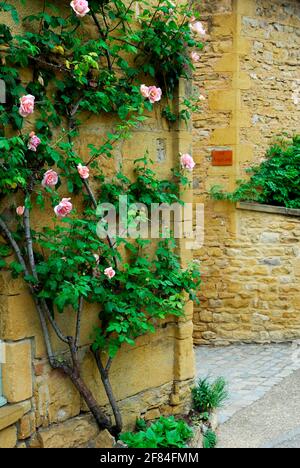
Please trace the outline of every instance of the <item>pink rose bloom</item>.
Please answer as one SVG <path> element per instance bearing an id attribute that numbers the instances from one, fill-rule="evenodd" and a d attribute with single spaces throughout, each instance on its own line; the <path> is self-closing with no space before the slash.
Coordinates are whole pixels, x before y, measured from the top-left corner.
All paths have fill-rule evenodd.
<path id="1" fill-rule="evenodd" d="M 193 31 L 191 32 L 200 36 L 204 36 L 206 35 L 206 31 L 203 26 L 203 24 L 199 21 L 198 21 L 194 23 L 190 23 L 190 30 Z"/>
<path id="2" fill-rule="evenodd" d="M 89 168 L 86 166 L 82 166 L 80 163 L 77 167 L 78 172 L 81 178 L 84 179 L 88 179 L 89 177 Z"/>
<path id="3" fill-rule="evenodd" d="M 23 216 L 25 211 L 25 207 L 23 206 L 19 206 L 18 208 L 17 206 L 16 212 L 18 216 Z"/>
<path id="4" fill-rule="evenodd" d="M 104 274 L 110 279 L 112 279 L 116 274 L 115 270 L 111 267 L 110 267 L 106 269 L 105 268 Z"/>
<path id="5" fill-rule="evenodd" d="M 41 141 L 35 134 L 34 132 L 31 132 L 29 136 L 30 138 L 29 142 L 28 143 L 28 149 L 29 149 L 35 152 L 37 151 L 37 147 L 40 145 Z"/>
<path id="6" fill-rule="evenodd" d="M 55 186 L 58 182 L 58 175 L 55 171 L 50 169 L 44 175 L 42 182 L 42 186 L 45 187 L 50 187 Z"/>
<path id="7" fill-rule="evenodd" d="M 73 208 L 73 206 L 71 202 L 70 203 L 71 198 L 63 198 L 59 204 L 54 209 L 55 214 L 59 217 L 62 218 L 63 218 L 69 215 L 71 212 Z"/>
<path id="8" fill-rule="evenodd" d="M 70 4 L 70 5 L 76 14 L 76 15 L 80 17 L 84 17 L 90 10 L 89 8 L 89 4 L 87 0 L 73 0 Z"/>
<path id="9" fill-rule="evenodd" d="M 142 86 L 141 84 L 140 91 L 142 96 L 146 98 L 149 98 L 149 87 L 147 87 L 147 86 L 143 84 Z"/>
<path id="10" fill-rule="evenodd" d="M 197 52 L 193 51 L 194 52 L 191 52 L 190 56 L 192 61 L 195 63 L 199 62 L 200 60 L 200 56 Z"/>
<path id="11" fill-rule="evenodd" d="M 154 86 L 150 86 L 149 89 L 149 99 L 152 104 L 161 100 L 162 96 L 162 91 L 161 89 Z"/>
<path id="12" fill-rule="evenodd" d="M 31 95 L 27 95 L 20 98 L 20 102 L 19 113 L 24 118 L 28 116 L 34 112 L 35 98 L 35 97 Z"/>
<path id="13" fill-rule="evenodd" d="M 183 168 L 188 170 L 191 171 L 193 170 L 196 164 L 195 163 L 191 155 L 189 154 L 183 154 L 181 157 L 181 164 Z"/>

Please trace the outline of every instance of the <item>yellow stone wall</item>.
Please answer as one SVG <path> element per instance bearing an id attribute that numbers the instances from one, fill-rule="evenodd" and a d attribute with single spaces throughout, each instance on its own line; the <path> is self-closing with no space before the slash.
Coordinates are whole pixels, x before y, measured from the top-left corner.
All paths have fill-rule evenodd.
<path id="1" fill-rule="evenodd" d="M 84 404 L 69 379 L 49 366 L 39 322 L 33 302 L 21 280 L 15 281 L 3 273 L 0 277 L 0 339 L 6 341 L 7 361 L 2 367 L 3 375 L 3 392 L 9 404 L 0 409 L 0 448 L 24 447 L 72 447 L 95 446 L 98 431 Z M 124 346 L 112 366 L 112 383 L 123 414 L 125 429 L 133 429 L 137 416 L 152 420 L 161 415 L 179 414 L 190 405 L 190 386 L 194 378 L 193 329 L 193 313 L 192 304 L 188 304 L 186 317 L 178 321 L 167 319 L 155 334 L 141 337 L 135 347 Z M 182 127 L 170 132 L 165 122 L 160 118 L 161 108 L 158 104 L 148 121 L 136 131 L 133 138 L 118 146 L 115 161 L 103 162 L 107 174 L 112 174 L 122 162 L 130 173 L 134 159 L 144 156 L 146 149 L 155 162 L 157 171 L 163 176 L 168 176 L 170 169 L 178 160 L 179 152 L 190 152 L 192 140 L 191 128 Z M 82 365 L 84 376 L 99 403 L 111 412 L 96 367 L 89 350 L 90 338 L 94 325 L 98 323 L 99 307 L 86 307 L 82 327 L 81 345 Z M 87 154 L 87 144 L 99 144 L 99 135 L 112 129 L 112 120 L 92 118 L 84 128 L 77 146 L 82 155 Z M 66 335 L 74 330 L 74 318 L 71 311 L 60 316 L 58 320 Z M 52 339 L 57 354 L 62 355 L 66 350 L 53 334 Z M 33 228 L 47 221 L 48 215 L 35 214 Z M 184 244 L 179 244 L 183 265 L 189 261 L 191 252 L 185 253 Z M 38 2 L 27 2 L 27 10 L 38 8 Z M 189 202 L 193 194 L 190 190 L 183 195 Z M 182 84 L 180 91 L 184 96 L 187 87 Z M 33 124 L 33 120 L 27 118 L 27 126 Z"/>
<path id="2" fill-rule="evenodd" d="M 205 0 L 198 7 L 208 32 L 206 44 L 201 61 L 196 68 L 194 84 L 207 98 L 203 105 L 203 111 L 194 115 L 194 154 L 197 164 L 194 180 L 194 202 L 205 203 L 205 243 L 202 249 L 195 252 L 195 257 L 202 261 L 203 282 L 200 305 L 195 308 L 194 319 L 194 339 L 196 344 L 224 344 L 241 341 L 276 341 L 300 337 L 299 287 L 299 218 L 267 213 L 240 211 L 232 204 L 211 201 L 208 194 L 212 185 L 220 185 L 229 190 L 234 189 L 236 180 L 244 176 L 244 168 L 255 162 L 259 162 L 276 136 L 300 132 L 300 107 L 296 100 L 300 87 L 299 65 L 300 35 L 300 3 L 296 0 Z M 211 153 L 215 149 L 228 149 L 233 151 L 233 166 L 213 167 Z"/>

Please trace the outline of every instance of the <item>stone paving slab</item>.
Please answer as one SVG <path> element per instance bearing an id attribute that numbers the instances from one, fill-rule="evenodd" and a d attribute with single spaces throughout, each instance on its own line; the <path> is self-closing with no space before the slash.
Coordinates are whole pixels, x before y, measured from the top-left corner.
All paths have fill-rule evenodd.
<path id="1" fill-rule="evenodd" d="M 224 423 L 239 411 L 260 399 L 273 387 L 300 368 L 300 348 L 299 341 L 292 343 L 261 345 L 256 344 L 234 345 L 220 348 L 208 347 L 197 347 L 195 351 L 196 355 L 197 377 L 202 378 L 207 377 L 212 380 L 220 376 L 224 377 L 228 383 L 229 393 L 229 398 L 219 413 L 220 423 Z"/>

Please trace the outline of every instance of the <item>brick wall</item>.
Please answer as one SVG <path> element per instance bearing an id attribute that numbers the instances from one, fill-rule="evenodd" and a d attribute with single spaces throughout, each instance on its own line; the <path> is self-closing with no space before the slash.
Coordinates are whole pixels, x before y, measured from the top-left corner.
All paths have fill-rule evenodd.
<path id="1" fill-rule="evenodd" d="M 296 97 L 299 87 L 300 3 L 296 0 L 229 0 L 206 1 L 198 6 L 208 30 L 207 43 L 201 61 L 197 66 L 193 84 L 208 96 L 202 112 L 194 116 L 194 153 L 197 164 L 194 182 L 194 200 L 205 205 L 205 246 L 194 254 L 202 262 L 203 280 L 201 304 L 194 309 L 194 336 L 196 344 L 225 344 L 236 341 L 263 341 L 291 339 L 299 335 L 300 314 L 297 300 L 296 273 L 299 260 L 298 240 L 299 224 L 296 218 L 287 218 L 280 215 L 238 211 L 232 204 L 210 200 L 208 193 L 212 185 L 220 185 L 229 190 L 234 189 L 236 179 L 244 175 L 244 169 L 254 162 L 260 161 L 271 142 L 280 134 L 300 132 L 300 107 Z M 213 167 L 211 154 L 213 149 L 228 149 L 233 151 L 233 165 L 226 167 Z M 271 244 L 259 241 L 266 233 L 274 234 Z M 278 265 L 263 264 L 274 252 Z M 281 309 L 284 289 L 286 298 L 285 309 Z M 258 315 L 267 315 L 269 320 L 259 321 Z M 262 305 L 264 293 L 268 297 Z M 286 236 L 290 239 L 286 246 Z"/>

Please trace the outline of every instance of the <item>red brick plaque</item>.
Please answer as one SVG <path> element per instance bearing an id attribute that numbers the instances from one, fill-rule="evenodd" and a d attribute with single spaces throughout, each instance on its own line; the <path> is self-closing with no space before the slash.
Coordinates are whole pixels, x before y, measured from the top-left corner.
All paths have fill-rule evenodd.
<path id="1" fill-rule="evenodd" d="M 233 164 L 233 154 L 232 150 L 214 150 L 212 153 L 212 165 L 215 166 L 232 166 Z"/>

